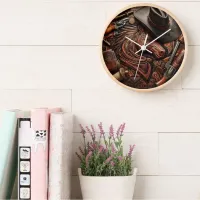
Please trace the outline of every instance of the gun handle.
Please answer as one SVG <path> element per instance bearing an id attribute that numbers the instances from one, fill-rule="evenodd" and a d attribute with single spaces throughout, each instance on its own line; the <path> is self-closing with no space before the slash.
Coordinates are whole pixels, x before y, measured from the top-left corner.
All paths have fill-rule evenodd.
<path id="1" fill-rule="evenodd" d="M 107 29 L 106 28 L 105 34 L 107 34 L 113 31 L 114 29 L 115 31 L 115 27 L 116 28 L 114 24 L 110 24 Z"/>
<path id="2" fill-rule="evenodd" d="M 180 67 L 178 66 L 180 66 L 182 61 L 184 57 L 185 50 L 183 49 L 182 49 L 178 56 L 175 58 L 172 64 L 172 66 L 176 69 Z"/>

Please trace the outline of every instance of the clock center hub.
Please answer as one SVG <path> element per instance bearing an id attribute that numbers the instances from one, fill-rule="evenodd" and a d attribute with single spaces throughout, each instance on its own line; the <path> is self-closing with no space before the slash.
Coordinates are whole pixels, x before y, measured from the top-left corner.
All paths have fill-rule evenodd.
<path id="1" fill-rule="evenodd" d="M 141 48 L 142 51 L 146 50 L 146 46 L 144 45 L 142 45 Z"/>

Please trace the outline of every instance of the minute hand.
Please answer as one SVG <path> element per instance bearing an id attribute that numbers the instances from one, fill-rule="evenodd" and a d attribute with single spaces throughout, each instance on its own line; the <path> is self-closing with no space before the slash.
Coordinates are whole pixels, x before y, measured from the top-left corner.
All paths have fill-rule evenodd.
<path id="1" fill-rule="evenodd" d="M 170 31 L 172 30 L 170 29 L 168 30 L 156 38 L 146 45 L 146 48 L 148 46 L 157 40 Z"/>

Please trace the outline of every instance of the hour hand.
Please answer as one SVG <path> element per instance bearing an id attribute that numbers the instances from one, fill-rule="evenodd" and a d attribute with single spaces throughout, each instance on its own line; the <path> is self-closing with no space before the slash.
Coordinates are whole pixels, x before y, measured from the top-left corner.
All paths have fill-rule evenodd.
<path id="1" fill-rule="evenodd" d="M 134 43 L 140 47 L 142 47 L 142 46 L 133 40 L 126 36 L 125 38 Z"/>
<path id="2" fill-rule="evenodd" d="M 151 51 L 147 49 L 145 45 L 142 46 L 138 43 L 126 36 L 125 38 L 134 43 L 140 47 L 140 49 L 137 53 L 136 51 L 136 55 L 139 51 L 144 50 L 148 51 L 149 53 L 153 53 Z"/>

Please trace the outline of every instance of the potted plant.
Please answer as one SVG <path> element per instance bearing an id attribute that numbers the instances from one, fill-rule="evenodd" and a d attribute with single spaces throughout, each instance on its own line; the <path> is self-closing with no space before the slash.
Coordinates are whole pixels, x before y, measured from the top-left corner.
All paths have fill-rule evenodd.
<path id="1" fill-rule="evenodd" d="M 132 167 L 132 155 L 135 145 L 131 145 L 128 153 L 124 156 L 122 138 L 125 127 L 125 123 L 120 125 L 115 133 L 112 125 L 110 126 L 108 135 L 104 132 L 103 128 L 102 123 L 98 124 L 99 130 L 99 136 L 98 137 L 93 126 L 84 128 L 80 125 L 83 137 L 84 147 L 79 147 L 80 153 L 76 152 L 76 154 L 80 160 L 80 167 L 78 171 L 83 199 L 98 200 L 131 200 L 133 197 L 136 178 L 137 169 Z M 86 137 L 86 133 L 89 133 L 91 140 L 87 141 Z"/>

